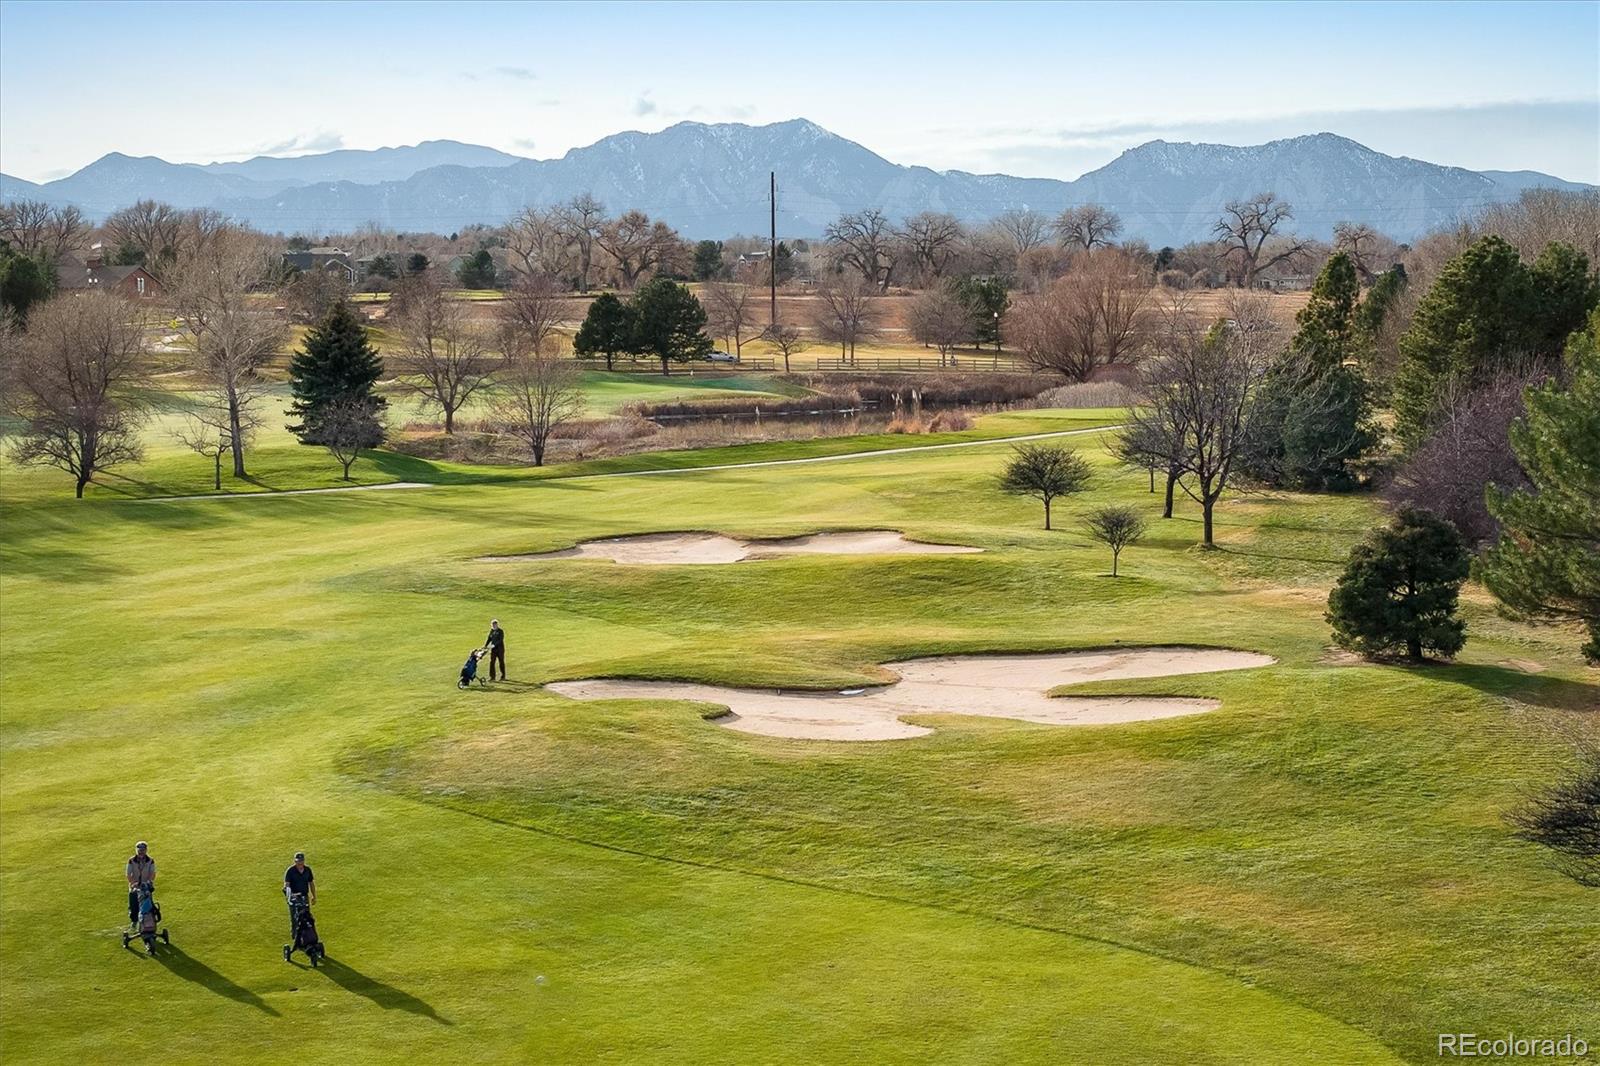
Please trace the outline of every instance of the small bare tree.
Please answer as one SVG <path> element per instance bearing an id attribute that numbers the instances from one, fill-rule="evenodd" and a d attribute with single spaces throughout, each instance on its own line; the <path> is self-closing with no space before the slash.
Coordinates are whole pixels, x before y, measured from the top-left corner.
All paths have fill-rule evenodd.
<path id="1" fill-rule="evenodd" d="M 322 445 L 342 465 L 342 480 L 351 481 L 349 470 L 363 449 L 375 448 L 383 442 L 385 436 L 378 399 L 368 396 L 353 395 L 329 401 L 318 408 L 314 439 L 308 442 Z"/>
<path id="2" fill-rule="evenodd" d="M 1087 252 L 1099 247 L 1108 247 L 1122 231 L 1122 224 L 1118 215 L 1101 205 L 1095 204 L 1083 204 L 1066 210 L 1054 221 L 1053 228 L 1058 240 L 1063 246 Z"/>
<path id="3" fill-rule="evenodd" d="M 1147 524 L 1137 509 L 1127 506 L 1108 506 L 1091 511 L 1084 519 L 1084 529 L 1090 537 L 1110 548 L 1113 556 L 1112 577 L 1118 576 L 1118 564 L 1121 551 L 1139 541 L 1147 530 Z"/>
<path id="4" fill-rule="evenodd" d="M 536 351 L 509 361 L 499 377 L 492 407 L 494 416 L 503 431 L 518 438 L 527 445 L 536 466 L 542 466 L 549 440 L 557 428 L 579 416 L 585 406 L 580 373 L 574 361 L 549 352 Z"/>
<path id="5" fill-rule="evenodd" d="M 946 365 L 953 350 L 961 346 L 973 344 L 975 334 L 973 314 L 970 307 L 950 285 L 942 283 L 921 293 L 912 301 L 907 313 L 907 323 L 913 338 L 924 345 L 934 347 L 939 353 L 941 366 Z"/>
<path id="6" fill-rule="evenodd" d="M 407 282 L 395 327 L 400 337 L 400 353 L 396 361 L 400 384 L 419 395 L 425 406 L 435 406 L 443 413 L 445 433 L 453 435 L 455 416 L 474 395 L 489 384 L 495 364 L 487 331 L 474 320 L 469 305 L 449 298 L 438 281 L 424 276 Z"/>
<path id="7" fill-rule="evenodd" d="M 97 472 L 118 464 L 138 460 L 141 450 L 137 433 L 141 412 L 130 391 L 143 380 L 145 349 L 143 325 L 127 302 L 109 293 L 61 295 L 31 309 L 27 331 L 15 345 L 14 362 L 7 369 L 4 396 L 7 411 L 17 422 L 12 453 L 19 463 L 54 466 L 74 476 L 78 499 Z"/>
<path id="8" fill-rule="evenodd" d="M 748 286 L 727 282 L 709 282 L 704 287 L 703 298 L 711 325 L 716 334 L 725 338 L 732 337 L 736 355 L 742 356 L 743 331 L 753 323 L 758 311 Z"/>
<path id="9" fill-rule="evenodd" d="M 783 323 L 774 323 L 763 332 L 762 337 L 770 343 L 782 357 L 785 375 L 791 372 L 791 358 L 811 346 L 798 327 Z"/>
<path id="10" fill-rule="evenodd" d="M 246 477 L 245 450 L 250 436 L 245 425 L 257 421 L 253 410 L 269 386 L 262 370 L 281 349 L 288 338 L 288 325 L 256 296 L 274 274 L 272 247 L 257 233 L 238 227 L 229 227 L 210 234 L 192 253 L 173 265 L 169 275 L 173 314 L 191 346 L 194 369 L 225 412 L 224 438 L 228 439 L 234 478 Z"/>
<path id="11" fill-rule="evenodd" d="M 1259 274 L 1271 267 L 1304 254 L 1309 246 L 1306 240 L 1285 236 L 1267 249 L 1269 240 L 1275 237 L 1280 226 L 1294 218 L 1291 206 L 1272 192 L 1262 192 L 1248 199 L 1229 202 L 1224 208 L 1223 216 L 1213 225 L 1213 235 L 1220 245 L 1222 259 L 1233 261 L 1235 274 L 1241 287 L 1252 288 Z"/>
<path id="12" fill-rule="evenodd" d="M 90 227 L 80 211 L 76 206 L 57 206 L 35 200 L 24 199 L 0 204 L 0 239 L 22 254 L 52 263 L 74 247 Z"/>
<path id="13" fill-rule="evenodd" d="M 865 278 L 857 274 L 848 274 L 827 280 L 817 286 L 816 328 L 822 337 L 840 345 L 842 358 L 854 363 L 856 343 L 869 339 L 876 333 L 875 292 Z"/>
<path id="14" fill-rule="evenodd" d="M 1204 546 L 1214 547 L 1214 507 L 1227 487 L 1248 437 L 1251 402 L 1269 364 L 1269 353 L 1277 342 L 1279 326 L 1261 297 L 1239 291 L 1229 299 L 1227 317 L 1210 327 L 1178 306 L 1166 308 L 1155 335 L 1156 352 L 1146 361 L 1136 400 L 1126 419 L 1130 434 L 1152 447 L 1172 449 L 1169 458 L 1182 470 L 1178 486 L 1202 507 Z"/>
<path id="15" fill-rule="evenodd" d="M 1089 465 L 1078 453 L 1064 447 L 1041 444 L 1022 444 L 1015 447 L 1012 455 L 999 479 L 999 487 L 1005 494 L 1034 497 L 1042 501 L 1044 512 L 1044 530 L 1051 530 L 1052 503 L 1056 498 L 1081 492 L 1087 487 L 1091 477 Z"/>
<path id="16" fill-rule="evenodd" d="M 245 437 L 244 444 L 253 439 L 255 431 L 264 423 L 256 413 L 250 412 L 236 426 L 225 397 L 220 393 L 203 399 L 201 410 L 186 417 L 184 426 L 174 433 L 178 442 L 190 450 L 214 460 L 214 489 L 221 491 L 222 457 L 232 451 L 240 434 Z"/>
<path id="17" fill-rule="evenodd" d="M 825 238 L 830 259 L 836 268 L 853 271 L 879 293 L 887 292 L 895 271 L 896 262 L 895 233 L 883 211 L 867 209 L 859 212 L 845 214 L 825 228 Z"/>

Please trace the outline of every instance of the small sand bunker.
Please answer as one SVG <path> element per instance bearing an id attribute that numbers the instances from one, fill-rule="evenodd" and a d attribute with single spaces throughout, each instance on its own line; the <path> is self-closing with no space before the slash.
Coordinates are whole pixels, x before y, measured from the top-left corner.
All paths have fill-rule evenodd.
<path id="1" fill-rule="evenodd" d="M 782 539 L 745 539 L 704 532 L 660 533 L 586 541 L 570 549 L 541 553 L 482 557 L 479 561 L 498 562 L 567 559 L 604 559 L 623 564 L 638 565 L 724 564 L 806 554 L 868 555 L 873 554 L 963 554 L 980 552 L 984 549 L 969 546 L 925 543 L 907 540 L 902 533 L 892 530 L 823 533 Z"/>
<path id="2" fill-rule="evenodd" d="M 551 683 L 548 689 L 575 699 L 638 699 L 694 701 L 724 706 L 730 711 L 716 722 L 734 730 L 775 737 L 848 741 L 894 740 L 926 735 L 932 730 L 901 721 L 902 715 L 949 714 L 1000 717 L 1051 725 L 1117 724 L 1203 713 L 1221 705 L 1215 699 L 1137 696 L 1049 697 L 1051 688 L 1091 681 L 1159 677 L 1253 668 L 1276 662 L 1270 655 L 1228 650 L 1161 647 L 1047 654 L 950 656 L 908 660 L 890 664 L 901 679 L 889 685 L 830 693 L 722 687 L 689 683 L 602 679 Z"/>

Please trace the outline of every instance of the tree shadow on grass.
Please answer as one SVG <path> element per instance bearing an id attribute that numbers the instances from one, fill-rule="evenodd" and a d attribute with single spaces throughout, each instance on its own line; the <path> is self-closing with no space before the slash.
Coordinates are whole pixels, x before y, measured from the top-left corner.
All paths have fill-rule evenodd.
<path id="1" fill-rule="evenodd" d="M 1487 695 L 1504 698 L 1543 708 L 1590 713 L 1600 717 L 1600 686 L 1547 675 L 1531 674 L 1501 666 L 1482 664 L 1457 664 L 1448 665 L 1431 663 L 1414 669 L 1427 669 L 1429 678 L 1467 686 Z"/>
<path id="2" fill-rule="evenodd" d="M 154 958 L 175 975 L 204 987 L 228 999 L 255 1008 L 274 1017 L 280 1013 L 257 994 L 225 977 L 198 960 L 188 955 L 178 946 L 165 944 L 158 947 Z"/>
<path id="3" fill-rule="evenodd" d="M 386 1010 L 401 1010 L 450 1027 L 454 1023 L 437 1013 L 433 1007 L 424 1001 L 404 991 L 360 973 L 349 966 L 331 957 L 323 957 L 320 968 L 322 973 L 345 990 L 364 997 Z"/>

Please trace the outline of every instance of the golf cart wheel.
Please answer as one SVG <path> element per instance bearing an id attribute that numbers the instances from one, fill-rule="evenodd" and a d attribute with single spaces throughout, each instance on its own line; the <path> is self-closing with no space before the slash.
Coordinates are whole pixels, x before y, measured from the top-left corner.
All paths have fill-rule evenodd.
<path id="1" fill-rule="evenodd" d="M 125 932 L 122 936 L 122 944 L 125 949 L 128 947 L 131 941 L 131 936 Z"/>
<path id="2" fill-rule="evenodd" d="M 163 929 L 160 934 L 161 938 L 163 942 L 170 945 L 170 939 L 169 932 L 165 929 Z"/>
<path id="3" fill-rule="evenodd" d="M 289 945 L 284 945 L 282 952 L 283 958 L 286 963 L 289 962 L 292 952 L 292 947 Z"/>
<path id="4" fill-rule="evenodd" d="M 320 951 L 314 948 L 312 951 L 308 952 L 308 957 L 313 968 L 318 968 L 321 956 Z"/>

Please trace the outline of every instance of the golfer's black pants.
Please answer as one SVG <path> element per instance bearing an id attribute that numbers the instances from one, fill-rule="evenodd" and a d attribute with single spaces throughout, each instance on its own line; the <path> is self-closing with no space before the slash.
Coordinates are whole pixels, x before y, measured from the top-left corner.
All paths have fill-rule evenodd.
<path id="1" fill-rule="evenodd" d="M 129 921 L 130 925 L 136 923 L 138 918 L 139 897 L 137 889 L 130 889 L 128 893 L 128 907 Z"/>
<path id="2" fill-rule="evenodd" d="M 490 680 L 494 680 L 496 676 L 495 671 L 497 663 L 499 670 L 499 678 L 503 680 L 506 678 L 505 655 L 504 647 L 497 645 L 491 647 L 490 664 Z"/>

